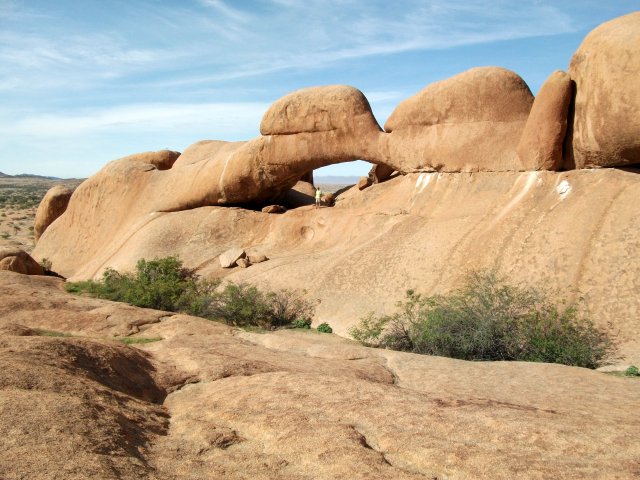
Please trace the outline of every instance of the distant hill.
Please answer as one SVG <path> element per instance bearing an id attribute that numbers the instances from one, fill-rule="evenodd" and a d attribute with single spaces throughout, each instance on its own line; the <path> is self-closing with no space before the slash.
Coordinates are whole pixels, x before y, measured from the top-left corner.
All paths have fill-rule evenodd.
<path id="1" fill-rule="evenodd" d="M 43 176 L 31 174 L 26 174 L 22 173 L 24 174 L 18 174 L 11 177 L 16 178 L 28 178 L 39 179 L 56 180 L 60 180 L 62 179 L 58 177 L 48 176 Z M 10 177 L 10 174 L 5 176 Z"/>
<path id="2" fill-rule="evenodd" d="M 360 177 L 356 176 L 314 176 L 314 184 L 331 184 L 348 185 L 357 183 Z"/>
<path id="3" fill-rule="evenodd" d="M 0 178 L 12 177 L 9 175 L 5 174 L 2 172 L 0 172 Z"/>

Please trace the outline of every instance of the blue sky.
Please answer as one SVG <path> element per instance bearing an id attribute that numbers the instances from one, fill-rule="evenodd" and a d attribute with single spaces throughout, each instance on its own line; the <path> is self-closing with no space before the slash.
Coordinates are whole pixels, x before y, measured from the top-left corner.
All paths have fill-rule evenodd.
<path id="1" fill-rule="evenodd" d="M 381 126 L 397 104 L 429 84 L 476 66 L 494 65 L 512 69 L 523 77 L 535 94 L 551 71 L 567 68 L 572 54 L 589 31 L 604 21 L 639 9 L 637 0 L 581 0 L 560 2 L 543 0 L 491 1 L 434 0 L 416 1 L 332 0 L 255 0 L 251 1 L 207 0 L 161 1 L 145 0 L 0 0 L 0 171 L 10 174 L 27 173 L 82 178 L 98 171 L 106 162 L 132 153 L 167 148 L 182 151 L 190 144 L 203 139 L 244 140 L 258 135 L 260 118 L 273 101 L 292 90 L 314 85 L 351 84 L 365 93 Z M 320 174 L 357 175 L 367 172 L 368 164 L 358 162 L 324 168 Z"/>

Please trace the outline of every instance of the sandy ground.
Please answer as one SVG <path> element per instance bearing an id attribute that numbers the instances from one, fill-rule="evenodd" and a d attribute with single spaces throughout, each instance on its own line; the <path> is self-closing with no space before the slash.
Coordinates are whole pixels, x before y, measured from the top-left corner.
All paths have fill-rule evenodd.
<path id="1" fill-rule="evenodd" d="M 34 233 L 33 228 L 36 211 L 41 200 L 48 190 L 55 185 L 61 184 L 73 189 L 83 181 L 73 179 L 67 180 L 54 180 L 42 178 L 1 177 L 0 182 L 0 248 L 8 246 L 20 248 L 30 253 L 34 247 Z"/>

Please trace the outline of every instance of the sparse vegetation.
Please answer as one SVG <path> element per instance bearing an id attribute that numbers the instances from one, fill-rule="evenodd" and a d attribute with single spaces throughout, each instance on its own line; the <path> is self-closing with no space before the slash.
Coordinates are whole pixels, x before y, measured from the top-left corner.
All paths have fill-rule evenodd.
<path id="1" fill-rule="evenodd" d="M 464 286 L 448 295 L 426 297 L 408 289 L 406 300 L 397 304 L 399 311 L 391 315 L 378 317 L 370 313 L 349 331 L 351 336 L 366 345 L 425 354 L 444 356 L 468 360 L 515 360 L 557 363 L 592 368 L 600 367 L 613 351 L 613 345 L 606 333 L 595 327 L 591 320 L 580 315 L 576 307 L 559 308 L 539 291 L 510 286 L 494 274 L 471 273 Z"/>
<path id="2" fill-rule="evenodd" d="M 49 330 L 37 328 L 33 330 L 40 336 L 55 337 L 71 337 L 72 335 L 68 333 Z"/>
<path id="3" fill-rule="evenodd" d="M 640 376 L 640 369 L 634 365 L 630 365 L 625 371 L 625 376 L 636 377 L 636 376 Z"/>
<path id="4" fill-rule="evenodd" d="M 292 323 L 293 328 L 305 329 L 309 329 L 311 328 L 311 324 L 310 319 L 302 319 L 298 318 Z"/>
<path id="5" fill-rule="evenodd" d="M 46 271 L 51 271 L 52 266 L 52 262 L 47 258 L 45 257 L 40 261 L 40 265 L 46 273 Z"/>
<path id="6" fill-rule="evenodd" d="M 145 344 L 160 341 L 163 339 L 160 337 L 122 337 L 117 340 L 126 345 Z"/>
<path id="7" fill-rule="evenodd" d="M 251 285 L 230 283 L 220 290 L 220 281 L 208 281 L 199 279 L 192 270 L 184 268 L 181 261 L 175 257 L 168 257 L 148 261 L 144 259 L 138 260 L 135 273 L 120 273 L 112 269 L 106 269 L 100 282 L 90 281 L 68 283 L 64 286 L 68 292 L 79 294 L 83 293 L 102 298 L 124 302 L 141 307 L 185 313 L 222 321 L 229 325 L 240 326 L 256 326 L 269 329 L 287 326 L 297 326 L 302 323 L 310 325 L 313 312 L 313 305 L 303 298 L 303 293 L 287 290 L 272 292 L 264 292 Z"/>
<path id="8" fill-rule="evenodd" d="M 333 331 L 329 324 L 325 322 L 318 325 L 317 330 L 318 332 L 323 333 L 332 333 Z"/>

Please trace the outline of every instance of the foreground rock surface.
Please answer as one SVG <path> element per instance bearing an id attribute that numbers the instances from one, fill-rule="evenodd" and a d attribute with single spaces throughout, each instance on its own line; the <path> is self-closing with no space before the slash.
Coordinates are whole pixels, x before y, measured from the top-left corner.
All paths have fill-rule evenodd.
<path id="1" fill-rule="evenodd" d="M 640 447 L 635 437 L 640 421 L 634 410 L 640 391 L 640 381 L 577 368 L 543 364 L 467 362 L 364 348 L 337 336 L 289 330 L 265 334 L 242 332 L 203 319 L 148 310 L 65 294 L 58 279 L 0 272 L 0 410 L 0 474 L 2 478 L 206 479 L 295 479 L 554 478 L 637 478 Z M 111 342 L 104 336 L 129 334 L 162 339 L 145 345 L 143 351 Z M 35 336 L 42 328 L 73 333 L 84 338 Z"/>

